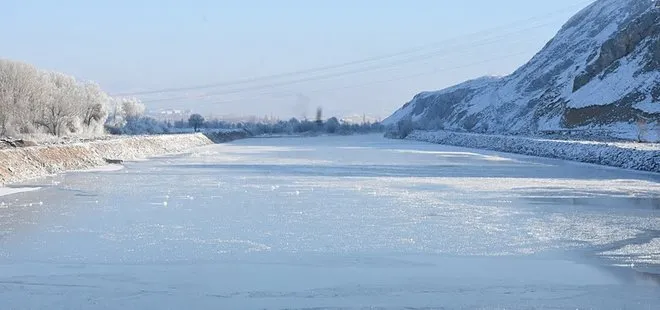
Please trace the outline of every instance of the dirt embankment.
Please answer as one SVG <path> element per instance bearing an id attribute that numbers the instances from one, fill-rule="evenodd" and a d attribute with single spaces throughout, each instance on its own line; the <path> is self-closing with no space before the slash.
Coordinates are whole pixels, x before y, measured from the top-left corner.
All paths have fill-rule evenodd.
<path id="1" fill-rule="evenodd" d="M 205 135 L 201 134 L 187 134 L 169 135 L 124 137 L 116 139 L 61 145 L 52 145 L 9 148 L 0 150 L 0 185 L 18 182 L 41 177 L 70 170 L 86 169 L 107 164 L 107 160 L 132 160 L 181 152 L 194 147 L 212 144 L 215 143 Z"/>

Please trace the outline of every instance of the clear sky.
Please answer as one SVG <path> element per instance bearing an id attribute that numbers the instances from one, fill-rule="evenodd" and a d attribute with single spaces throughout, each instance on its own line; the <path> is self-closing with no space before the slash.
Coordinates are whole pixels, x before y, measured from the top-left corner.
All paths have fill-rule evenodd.
<path id="1" fill-rule="evenodd" d="M 335 69 L 207 89 L 142 96 L 149 109 L 186 108 L 212 115 L 242 114 L 312 117 L 316 106 L 322 106 L 327 114 L 344 115 L 354 113 L 385 117 L 420 91 L 438 89 L 478 76 L 507 74 L 526 61 L 546 43 L 569 17 L 592 1 L 585 0 L 471 0 L 238 0 L 234 1 L 108 0 L 8 0 L 0 11 L 0 27 L 1 57 L 29 62 L 41 68 L 65 72 L 81 79 L 97 81 L 109 93 L 122 93 L 223 83 L 329 66 L 399 53 L 396 57 L 355 64 Z M 186 97 L 188 99 L 153 101 L 155 97 L 165 99 Z"/>

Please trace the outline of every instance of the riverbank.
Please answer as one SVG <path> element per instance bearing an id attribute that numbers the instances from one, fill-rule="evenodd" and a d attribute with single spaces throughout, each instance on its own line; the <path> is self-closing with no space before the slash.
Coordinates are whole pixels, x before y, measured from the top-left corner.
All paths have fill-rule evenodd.
<path id="1" fill-rule="evenodd" d="M 108 160 L 133 160 L 168 154 L 178 153 L 194 147 L 213 144 L 213 140 L 201 133 L 191 134 L 119 137 L 115 139 L 103 140 L 79 143 L 10 148 L 0 150 L 0 185 L 24 181 L 72 170 L 88 169 L 108 164 Z"/>
<path id="2" fill-rule="evenodd" d="M 653 172 L 660 172 L 660 144 L 643 144 L 631 142 L 605 142 L 543 139 L 530 137 L 495 135 L 441 131 L 428 132 L 424 131 L 413 131 L 405 139 L 455 146 L 489 150 L 535 156 L 575 161 L 635 170 Z"/>

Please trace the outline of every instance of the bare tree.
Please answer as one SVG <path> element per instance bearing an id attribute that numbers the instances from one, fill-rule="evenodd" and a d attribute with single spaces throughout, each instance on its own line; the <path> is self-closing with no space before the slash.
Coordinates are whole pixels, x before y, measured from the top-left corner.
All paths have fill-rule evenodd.
<path id="1" fill-rule="evenodd" d="M 197 132 L 199 128 L 203 125 L 205 120 L 203 116 L 199 114 L 191 114 L 188 121 L 189 122 L 189 126 L 193 127 L 194 131 Z"/>
<path id="2" fill-rule="evenodd" d="M 8 116 L 6 112 L 6 110 L 5 112 L 1 106 L 0 108 L 0 137 L 4 136 L 6 135 L 7 127 Z"/>
<path id="3" fill-rule="evenodd" d="M 341 125 L 339 121 L 336 117 L 332 117 L 328 119 L 325 124 L 325 131 L 328 133 L 336 133 L 339 129 Z"/>
<path id="4" fill-rule="evenodd" d="M 2 80 L 1 80 L 3 76 L 1 70 L 0 73 L 0 136 L 6 136 L 7 130 L 10 110 L 9 112 L 9 89 L 5 87 Z M 0 66 L 0 71 L 2 68 Z"/>

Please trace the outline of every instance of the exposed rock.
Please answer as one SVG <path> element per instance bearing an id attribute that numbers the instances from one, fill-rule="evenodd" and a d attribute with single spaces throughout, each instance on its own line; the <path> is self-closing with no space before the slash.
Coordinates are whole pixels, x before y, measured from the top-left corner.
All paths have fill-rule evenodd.
<path id="1" fill-rule="evenodd" d="M 510 75 L 498 78 L 487 77 L 469 81 L 443 90 L 418 94 L 382 123 L 392 126 L 402 119 L 409 117 L 415 122 L 414 127 L 428 130 L 441 129 L 499 133 L 525 133 L 581 127 L 599 131 L 617 137 L 632 137 L 636 121 L 643 117 L 652 127 L 660 123 L 660 35 L 660 8 L 651 2 L 638 0 L 597 0 L 568 21 L 546 46 L 528 62 Z"/>
<path id="2" fill-rule="evenodd" d="M 112 159 L 104 158 L 105 162 L 109 164 L 123 164 L 123 160 L 119 159 Z"/>
<path id="3" fill-rule="evenodd" d="M 595 77 L 611 66 L 617 66 L 609 71 L 611 72 L 615 71 L 620 59 L 627 56 L 638 48 L 640 43 L 647 38 L 652 38 L 660 33 L 660 10 L 651 10 L 643 14 L 638 18 L 633 20 L 628 26 L 618 32 L 601 46 L 599 56 L 594 62 L 589 64 L 583 73 L 577 76 L 574 83 L 573 92 L 577 90 L 588 83 Z M 654 66 L 652 66 L 644 70 L 654 69 Z M 659 40 L 655 40 L 656 45 Z"/>

